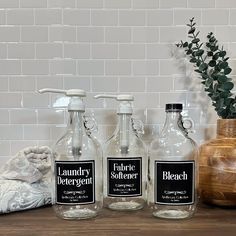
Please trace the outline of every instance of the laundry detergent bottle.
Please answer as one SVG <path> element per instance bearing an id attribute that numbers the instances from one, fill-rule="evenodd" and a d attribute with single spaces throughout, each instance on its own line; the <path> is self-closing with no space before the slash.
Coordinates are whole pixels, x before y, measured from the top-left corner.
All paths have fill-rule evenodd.
<path id="1" fill-rule="evenodd" d="M 100 145 L 97 140 L 93 137 L 91 130 L 91 122 L 84 116 L 85 106 L 82 98 L 86 96 L 85 91 L 79 89 L 63 90 L 47 88 L 39 90 L 40 93 L 60 93 L 71 98 L 68 106 L 69 118 L 68 124 L 66 132 L 56 143 L 53 149 L 52 162 L 52 176 L 53 198 L 54 201 L 53 208 L 57 216 L 64 219 L 84 219 L 96 217 L 102 207 L 102 154 Z"/>

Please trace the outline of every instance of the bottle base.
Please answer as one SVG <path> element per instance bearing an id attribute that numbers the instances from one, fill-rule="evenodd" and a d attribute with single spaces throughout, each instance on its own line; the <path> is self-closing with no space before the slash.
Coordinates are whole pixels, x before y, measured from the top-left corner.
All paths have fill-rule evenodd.
<path id="1" fill-rule="evenodd" d="M 189 218 L 193 215 L 189 212 L 184 210 L 159 210 L 161 211 L 157 211 L 153 212 L 153 216 L 160 218 L 167 219 L 182 219 Z"/>
<path id="2" fill-rule="evenodd" d="M 119 202 L 115 202 L 108 205 L 108 208 L 112 210 L 123 211 L 133 211 L 141 209 L 144 207 L 143 204 L 142 204 L 135 202 L 125 202 L 121 201 Z"/>
<path id="3" fill-rule="evenodd" d="M 97 212 L 90 209 L 89 209 L 83 208 L 85 209 L 70 209 L 63 212 L 58 213 L 57 211 L 56 215 L 60 218 L 62 218 L 68 220 L 81 220 L 86 219 L 93 218 L 97 216 Z"/>

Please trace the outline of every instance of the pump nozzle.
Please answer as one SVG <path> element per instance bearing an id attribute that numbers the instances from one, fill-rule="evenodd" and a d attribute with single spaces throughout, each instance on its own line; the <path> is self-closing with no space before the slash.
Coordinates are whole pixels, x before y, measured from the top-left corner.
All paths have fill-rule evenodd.
<path id="1" fill-rule="evenodd" d="M 49 88 L 44 88 L 37 91 L 40 93 L 60 93 L 70 97 L 84 97 L 86 96 L 86 92 L 84 90 L 78 89 L 63 90 L 59 89 Z"/>
<path id="2" fill-rule="evenodd" d="M 117 100 L 118 101 L 134 101 L 134 99 L 133 95 L 125 94 L 114 95 L 104 94 L 98 94 L 100 95 L 96 95 L 93 97 L 97 99 L 100 98 L 113 98 Z"/>
<path id="3" fill-rule="evenodd" d="M 85 106 L 81 98 L 86 96 L 86 92 L 84 90 L 78 89 L 63 90 L 59 89 L 49 88 L 43 88 L 45 89 L 41 89 L 37 92 L 42 93 L 56 93 L 63 94 L 66 96 L 70 97 L 70 102 L 68 106 L 68 111 L 70 112 L 74 112 L 78 114 L 85 111 Z M 78 127 L 77 130 L 79 132 L 75 132 L 73 133 L 72 142 L 72 152 L 74 156 L 78 156 L 81 155 L 82 143 L 82 132 L 81 132 Z"/>
<path id="4" fill-rule="evenodd" d="M 71 98 L 70 102 L 68 106 L 68 110 L 70 111 L 74 110 L 75 111 L 85 111 L 85 107 L 83 102 L 81 98 L 84 97 L 86 97 L 86 93 L 84 90 L 78 89 L 63 90 L 59 89 L 49 88 L 43 88 L 45 89 L 41 89 L 37 92 L 42 93 L 56 93 L 63 94 L 66 96 L 71 97 Z"/>
<path id="5" fill-rule="evenodd" d="M 122 154 L 126 154 L 128 153 L 129 145 L 129 136 L 130 116 L 131 116 L 133 112 L 131 102 L 132 100 L 133 102 L 134 98 L 132 95 L 126 94 L 113 95 L 107 94 L 99 94 L 101 95 L 96 95 L 93 97 L 97 99 L 99 98 L 103 98 L 116 99 L 119 103 L 120 101 L 119 106 L 117 110 L 117 113 L 120 117 L 120 146 L 121 152 Z"/>
<path id="6" fill-rule="evenodd" d="M 107 98 L 114 99 L 120 102 L 117 111 L 118 114 L 131 114 L 133 113 L 132 108 L 131 101 L 134 101 L 134 99 L 133 95 L 125 94 L 112 95 L 108 94 L 99 94 L 94 96 L 95 99 L 102 98 Z"/>

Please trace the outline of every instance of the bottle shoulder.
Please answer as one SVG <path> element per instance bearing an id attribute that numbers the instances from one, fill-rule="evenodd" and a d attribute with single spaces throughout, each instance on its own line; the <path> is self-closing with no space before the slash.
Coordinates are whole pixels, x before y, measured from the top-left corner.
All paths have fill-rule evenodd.
<path id="1" fill-rule="evenodd" d="M 153 159 L 163 159 L 169 158 L 175 160 L 185 160 L 196 159 L 197 153 L 197 146 L 195 142 L 190 138 L 183 134 L 181 135 L 162 135 L 151 142 L 149 149 L 149 156 Z"/>
<path id="2" fill-rule="evenodd" d="M 154 148 L 160 146 L 168 146 L 175 145 L 179 146 L 188 144 L 188 143 L 195 146 L 196 145 L 195 141 L 185 134 L 181 132 L 177 133 L 175 132 L 171 132 L 169 133 L 165 133 L 159 134 L 161 135 L 157 137 L 151 142 L 150 147 Z"/>
<path id="3" fill-rule="evenodd" d="M 129 145 L 130 147 L 134 147 L 137 146 L 141 148 L 145 148 L 145 144 L 142 139 L 136 136 L 137 135 L 133 135 L 129 137 Z M 120 139 L 119 135 L 112 135 L 105 143 L 106 148 L 107 147 L 114 146 L 120 146 Z"/>
<path id="4" fill-rule="evenodd" d="M 143 156 L 147 155 L 147 148 L 145 144 L 141 139 L 137 137 L 135 138 L 129 139 L 129 144 L 127 150 L 127 154 L 122 154 L 122 150 L 120 141 L 119 137 L 115 136 L 113 136 L 105 142 L 104 147 L 104 155 L 107 156 Z"/>
<path id="5" fill-rule="evenodd" d="M 86 158 L 90 156 L 93 160 L 93 156 L 102 156 L 102 149 L 100 143 L 94 137 L 90 136 L 89 136 L 85 133 L 84 132 L 81 136 L 81 147 L 78 148 L 80 148 L 81 156 L 86 157 Z M 73 133 L 71 132 L 66 132 L 53 146 L 53 151 L 57 153 L 58 155 L 69 156 L 73 157 L 74 144 L 73 137 Z"/>

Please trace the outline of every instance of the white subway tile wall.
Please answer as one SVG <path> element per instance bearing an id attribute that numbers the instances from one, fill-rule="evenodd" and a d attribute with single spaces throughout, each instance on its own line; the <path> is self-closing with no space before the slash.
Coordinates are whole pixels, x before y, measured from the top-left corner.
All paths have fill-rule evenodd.
<path id="1" fill-rule="evenodd" d="M 66 106 L 69 100 L 60 95 L 50 94 L 38 95 L 37 90 L 46 87 L 50 87 L 62 89 L 81 88 L 87 90 L 87 97 L 85 101 L 88 109 L 87 113 L 97 118 L 98 132 L 94 134 L 103 143 L 113 131 L 117 120 L 115 114 L 116 101 L 94 100 L 93 96 L 98 93 L 132 93 L 135 97 L 134 105 L 135 109 L 134 115 L 142 120 L 145 126 L 145 132 L 144 139 L 147 144 L 158 134 L 163 124 L 165 116 L 164 107 L 167 102 L 182 102 L 184 106 L 184 114 L 191 116 L 195 123 L 196 132 L 191 135 L 199 144 L 215 135 L 215 126 L 217 117 L 197 77 L 193 72 L 193 68 L 185 61 L 176 59 L 175 42 L 186 39 L 187 29 L 185 25 L 191 17 L 195 17 L 199 28 L 201 32 L 200 36 L 202 40 L 210 30 L 215 33 L 218 40 L 229 52 L 233 79 L 236 73 L 236 0 L 76 0 L 0 0 L 0 152 L 0 163 L 4 162 L 23 148 L 32 145 L 52 145 L 55 141 L 65 130 L 67 119 Z"/>

